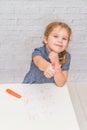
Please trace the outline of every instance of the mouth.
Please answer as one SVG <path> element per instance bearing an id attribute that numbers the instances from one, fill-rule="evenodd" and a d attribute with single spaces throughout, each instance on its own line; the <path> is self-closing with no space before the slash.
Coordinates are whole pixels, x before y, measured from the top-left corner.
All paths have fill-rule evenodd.
<path id="1" fill-rule="evenodd" d="M 59 44 L 55 44 L 55 46 L 62 47 L 64 45 Z"/>

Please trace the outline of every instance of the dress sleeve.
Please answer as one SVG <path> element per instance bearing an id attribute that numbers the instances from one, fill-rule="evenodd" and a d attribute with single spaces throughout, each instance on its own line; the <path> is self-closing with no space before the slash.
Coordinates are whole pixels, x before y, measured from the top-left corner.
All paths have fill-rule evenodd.
<path id="1" fill-rule="evenodd" d="M 67 54 L 67 58 L 66 63 L 65 62 L 63 66 L 62 67 L 63 72 L 65 70 L 69 70 L 70 66 L 71 56 L 68 52 Z"/>
<path id="2" fill-rule="evenodd" d="M 42 53 L 40 48 L 35 48 L 32 54 L 32 58 L 35 56 L 40 55 L 38 56 L 42 56 Z"/>

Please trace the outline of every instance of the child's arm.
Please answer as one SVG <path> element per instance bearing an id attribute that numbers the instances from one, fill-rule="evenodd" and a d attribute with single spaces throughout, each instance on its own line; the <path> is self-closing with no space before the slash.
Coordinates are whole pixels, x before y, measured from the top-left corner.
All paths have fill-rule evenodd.
<path id="1" fill-rule="evenodd" d="M 50 78 L 54 76 L 55 71 L 52 67 L 51 63 L 45 60 L 43 57 L 39 56 L 35 56 L 33 59 L 33 61 L 38 68 L 42 71 L 43 71 L 43 72 L 45 76 L 45 77 Z"/>
<path id="2" fill-rule="evenodd" d="M 56 85 L 61 87 L 64 86 L 65 82 L 66 83 L 68 76 L 68 71 L 63 71 L 62 72 L 61 67 L 57 67 L 56 65 L 55 70 L 54 78 Z"/>
<path id="3" fill-rule="evenodd" d="M 51 59 L 52 63 L 50 63 L 43 58 L 44 57 L 39 56 L 35 56 L 33 59 L 34 62 L 37 67 L 42 71 L 43 71 L 43 72 L 45 76 L 45 77 L 50 78 L 54 76 L 55 84 L 58 86 L 62 86 L 66 83 L 68 75 L 68 71 L 62 71 L 61 68 L 60 63 L 59 65 L 58 57 L 54 58 L 53 54 L 51 52 L 49 58 Z"/>
<path id="4" fill-rule="evenodd" d="M 51 52 L 49 56 L 50 59 L 53 67 L 55 71 L 54 76 L 54 78 L 56 85 L 61 87 L 62 86 L 66 83 L 68 75 L 68 71 L 62 71 L 61 66 L 58 59 L 59 59 L 59 57 L 57 53 L 53 52 Z"/>

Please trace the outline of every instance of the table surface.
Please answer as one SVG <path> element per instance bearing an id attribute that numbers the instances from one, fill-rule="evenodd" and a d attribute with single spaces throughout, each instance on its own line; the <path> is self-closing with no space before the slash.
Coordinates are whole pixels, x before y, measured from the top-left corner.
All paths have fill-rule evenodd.
<path id="1" fill-rule="evenodd" d="M 79 130 L 79 126 L 77 120 L 73 107 L 68 90 L 67 85 L 66 85 L 62 87 L 58 87 L 54 84 L 49 84 L 51 83 L 47 84 L 4 84 L 0 84 L 0 129 L 3 130 L 13 130 L 18 129 L 25 130 L 32 130 L 41 129 L 43 130 L 49 128 L 47 129 L 52 129 L 59 130 L 57 129 L 66 130 Z M 8 88 L 16 92 L 21 95 L 21 98 L 19 99 L 7 93 L 6 90 Z"/>

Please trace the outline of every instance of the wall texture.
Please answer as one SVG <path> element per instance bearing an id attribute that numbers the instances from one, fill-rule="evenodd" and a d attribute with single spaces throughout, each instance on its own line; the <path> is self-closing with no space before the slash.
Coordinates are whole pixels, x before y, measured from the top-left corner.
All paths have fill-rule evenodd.
<path id="1" fill-rule="evenodd" d="M 0 0 L 0 83 L 21 83 L 26 73 L 29 69 L 31 58 L 31 54 L 34 48 L 37 47 L 41 46 L 42 44 L 43 33 L 46 25 L 50 22 L 56 20 L 61 20 L 65 22 L 70 25 L 73 31 L 72 39 L 69 46 L 68 51 L 71 53 L 72 57 L 70 70 L 69 75 L 68 82 L 86 82 L 87 80 L 87 1 L 85 0 L 33 0 Z"/>

